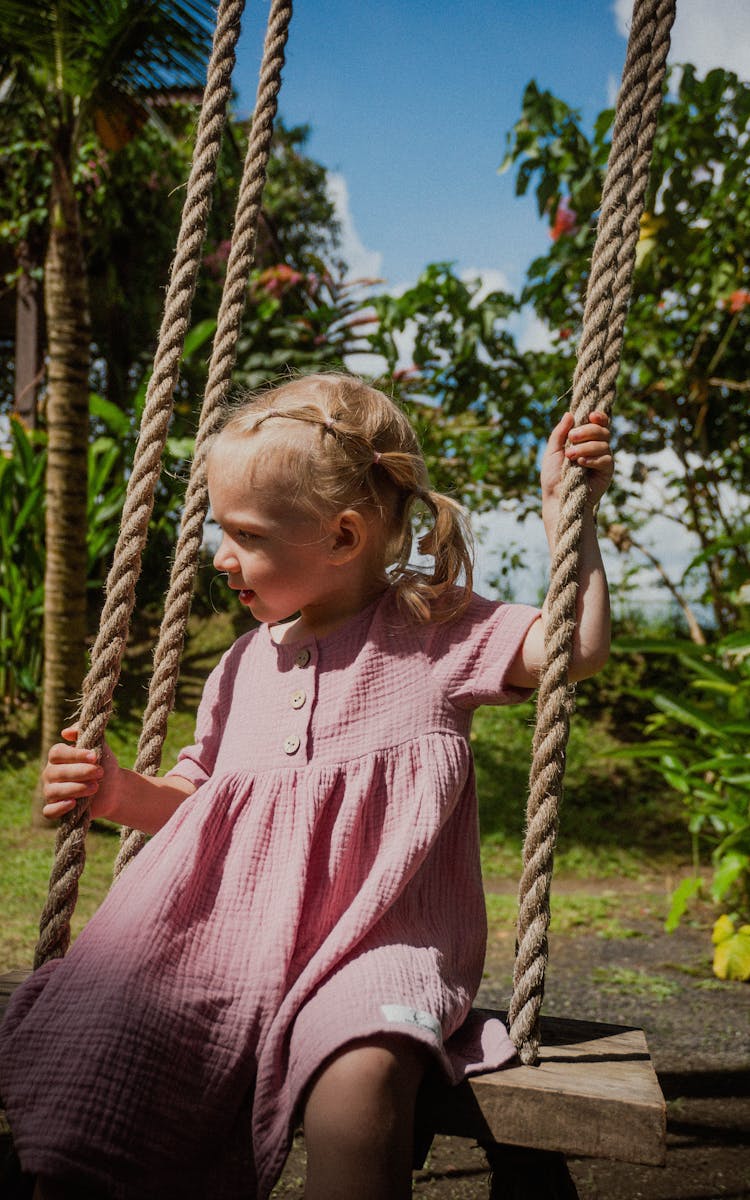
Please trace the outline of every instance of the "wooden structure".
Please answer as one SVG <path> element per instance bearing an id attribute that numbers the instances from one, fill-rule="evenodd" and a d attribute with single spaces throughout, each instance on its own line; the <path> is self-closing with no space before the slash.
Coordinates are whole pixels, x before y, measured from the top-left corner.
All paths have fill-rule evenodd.
<path id="1" fill-rule="evenodd" d="M 530 1190 L 529 1170 L 536 1164 L 545 1165 L 543 1151 L 566 1156 L 603 1158 L 659 1166 L 665 1161 L 665 1105 L 642 1030 L 622 1026 L 543 1017 L 541 1054 L 537 1066 L 516 1065 L 472 1079 L 457 1087 L 434 1085 L 434 1077 L 421 1094 L 417 1153 L 425 1156 L 434 1133 L 470 1138 L 483 1145 L 495 1169 L 523 1175 L 526 1196 L 576 1195 L 573 1187 L 562 1193 L 558 1184 L 538 1184 Z M 14 988 L 26 978 L 26 971 L 14 971 L 0 977 L 0 1019 Z M 507 1160 L 498 1157 L 497 1150 L 517 1146 L 535 1151 L 534 1159 Z M 7 1147 L 10 1135 L 4 1113 L 0 1113 L 0 1137 Z"/>
<path id="2" fill-rule="evenodd" d="M 541 1017 L 542 1044 L 537 1066 L 517 1065 L 476 1077 L 457 1087 L 431 1088 L 426 1100 L 428 1120 L 435 1132 L 473 1138 L 486 1147 L 496 1143 L 556 1152 L 571 1156 L 594 1157 L 661 1166 L 665 1160 L 666 1108 L 642 1030 L 623 1026 Z M 493 1013 L 503 1020 L 505 1013 Z"/>

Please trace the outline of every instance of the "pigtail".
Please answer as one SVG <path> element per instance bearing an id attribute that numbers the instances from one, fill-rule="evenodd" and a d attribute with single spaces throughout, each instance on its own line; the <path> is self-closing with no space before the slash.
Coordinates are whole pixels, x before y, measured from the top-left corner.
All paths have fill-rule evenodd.
<path id="1" fill-rule="evenodd" d="M 441 493 L 423 490 L 414 498 L 423 503 L 433 518 L 433 526 L 418 539 L 419 553 L 434 557 L 434 566 L 431 576 L 401 560 L 397 565 L 391 577 L 400 606 L 421 622 L 433 621 L 442 622 L 456 618 L 463 613 L 471 600 L 473 581 L 473 540 L 468 520 L 464 510 L 456 501 Z M 464 581 L 456 587 L 462 576 Z"/>

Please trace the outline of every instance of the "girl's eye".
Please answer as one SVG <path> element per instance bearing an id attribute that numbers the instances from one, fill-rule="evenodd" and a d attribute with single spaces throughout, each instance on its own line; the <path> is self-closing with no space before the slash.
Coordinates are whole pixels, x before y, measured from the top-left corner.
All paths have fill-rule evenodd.
<path id="1" fill-rule="evenodd" d="M 247 542 L 258 540 L 261 535 L 248 531 L 238 530 L 236 536 L 238 541 Z"/>

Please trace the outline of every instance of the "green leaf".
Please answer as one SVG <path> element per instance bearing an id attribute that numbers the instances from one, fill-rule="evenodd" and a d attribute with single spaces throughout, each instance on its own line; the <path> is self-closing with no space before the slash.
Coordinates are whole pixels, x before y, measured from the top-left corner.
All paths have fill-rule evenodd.
<path id="1" fill-rule="evenodd" d="M 183 363 L 189 362 L 193 355 L 209 341 L 215 332 L 217 321 L 213 319 L 206 319 L 193 326 L 188 333 L 185 339 L 182 358 Z"/>
<path id="2" fill-rule="evenodd" d="M 671 656 L 692 655 L 700 654 L 703 648 L 686 643 L 652 638 L 636 638 L 621 637 L 613 640 L 611 649 L 613 653 L 622 654 L 645 653 L 653 653 L 666 654 Z"/>
<path id="3" fill-rule="evenodd" d="M 712 898 L 717 902 L 722 900 L 748 869 L 750 862 L 748 855 L 735 852 L 725 853 L 721 858 L 715 870 L 711 890 Z"/>
<path id="4" fill-rule="evenodd" d="M 195 438 L 191 437 L 169 437 L 166 441 L 165 448 L 168 455 L 173 458 L 180 459 L 190 459 L 194 453 L 195 447 Z"/>
<path id="5" fill-rule="evenodd" d="M 653 698 L 654 704 L 663 712 L 684 724 L 692 727 L 704 734 L 720 734 L 724 731 L 722 724 L 717 720 L 712 719 L 709 715 L 700 709 L 684 701 L 680 702 L 662 693 L 657 693 Z"/>
<path id="6" fill-rule="evenodd" d="M 683 880 L 672 893 L 670 908 L 665 924 L 665 930 L 671 933 L 677 928 L 691 900 L 699 894 L 704 884 L 703 877 L 692 876 Z"/>
<path id="7" fill-rule="evenodd" d="M 89 410 L 91 415 L 101 420 L 112 434 L 119 437 L 127 437 L 131 431 L 131 424 L 130 417 L 119 407 L 104 397 L 92 392 L 89 397 Z"/>

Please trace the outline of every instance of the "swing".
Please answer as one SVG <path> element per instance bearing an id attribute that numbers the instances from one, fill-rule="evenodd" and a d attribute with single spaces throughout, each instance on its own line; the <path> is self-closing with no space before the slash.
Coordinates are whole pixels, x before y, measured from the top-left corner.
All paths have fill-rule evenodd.
<path id="1" fill-rule="evenodd" d="M 586 493 L 584 473 L 568 464 L 563 479 L 557 549 L 551 568 L 546 664 L 541 676 L 521 881 L 514 985 L 507 1021 L 521 1063 L 452 1087 L 430 1081 L 419 1097 L 417 1155 L 425 1155 L 434 1132 L 473 1138 L 484 1146 L 498 1175 L 493 1196 L 576 1196 L 564 1162 L 565 1155 L 603 1157 L 631 1163 L 662 1164 L 665 1158 L 665 1105 L 641 1029 L 540 1017 L 547 953 L 549 895 L 570 712 L 570 690 L 567 683 L 574 623 L 579 536 Z M 78 745 L 94 749 L 103 741 L 122 658 L 172 404 L 204 237 L 244 0 L 221 0 L 190 176 L 156 355 L 98 634 L 84 688 Z M 157 647 L 134 770 L 152 776 L 159 770 L 167 720 L 173 705 L 208 497 L 205 479 L 206 447 L 221 418 L 221 406 L 229 388 L 254 248 L 292 6 L 290 0 L 272 0 L 251 132 L 238 201 L 233 236 L 183 517 Z M 635 0 L 588 288 L 571 408 L 578 425 L 593 408 L 611 412 L 650 158 L 676 0 Z M 34 967 L 66 953 L 91 814 L 84 808 L 62 817 Z M 115 875 L 138 853 L 146 835 L 123 828 Z M 14 972 L 0 978 L 0 1012 L 25 972 Z"/>

